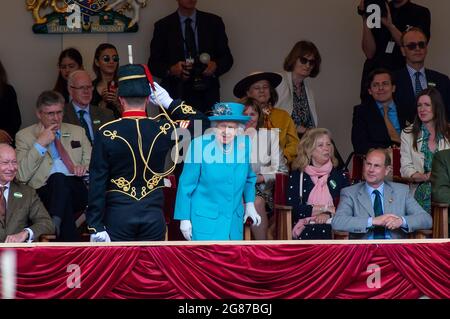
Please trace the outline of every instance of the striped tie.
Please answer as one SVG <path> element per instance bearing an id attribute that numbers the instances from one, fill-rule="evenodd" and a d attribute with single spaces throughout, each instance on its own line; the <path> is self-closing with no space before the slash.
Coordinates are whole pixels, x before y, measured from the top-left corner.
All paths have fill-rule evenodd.
<path id="1" fill-rule="evenodd" d="M 7 187 L 8 186 L 4 186 L 0 185 L 0 223 L 4 226 L 2 227 L 6 228 L 6 200 L 4 196 L 4 192 L 6 191 Z"/>
<path id="2" fill-rule="evenodd" d="M 74 164 L 66 150 L 62 144 L 59 138 L 57 138 L 54 140 L 55 146 L 56 148 L 62 161 L 66 167 L 68 169 L 69 173 L 74 174 Z"/>

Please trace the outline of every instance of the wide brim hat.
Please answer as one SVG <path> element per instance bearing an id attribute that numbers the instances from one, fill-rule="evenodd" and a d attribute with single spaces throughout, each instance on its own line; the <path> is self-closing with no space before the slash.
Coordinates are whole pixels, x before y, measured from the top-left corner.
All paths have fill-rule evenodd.
<path id="1" fill-rule="evenodd" d="M 245 123 L 252 118 L 243 114 L 244 109 L 244 105 L 239 103 L 231 102 L 221 102 L 215 104 L 212 110 L 213 116 L 208 117 L 210 121 L 233 121 Z"/>
<path id="2" fill-rule="evenodd" d="M 251 85 L 257 82 L 262 80 L 266 80 L 270 83 L 273 88 L 277 87 L 282 81 L 282 77 L 278 73 L 270 72 L 255 72 L 250 74 L 241 80 L 234 86 L 233 93 L 237 98 L 242 98 L 246 96 L 247 92 Z"/>
<path id="3" fill-rule="evenodd" d="M 148 79 L 143 66 L 135 64 L 127 64 L 129 65 L 120 66 L 118 70 L 118 96 L 125 97 L 145 97 L 149 96 L 151 92 Z"/>

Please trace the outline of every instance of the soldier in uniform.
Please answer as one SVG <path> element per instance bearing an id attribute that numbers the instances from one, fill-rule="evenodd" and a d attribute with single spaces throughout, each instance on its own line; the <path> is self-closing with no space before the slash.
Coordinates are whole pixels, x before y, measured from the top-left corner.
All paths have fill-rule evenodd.
<path id="1" fill-rule="evenodd" d="M 118 74 L 119 80 L 118 96 L 123 109 L 122 118 L 108 123 L 101 127 L 94 142 L 90 171 L 89 203 L 86 216 L 92 241 L 151 241 L 164 239 L 166 226 L 163 211 L 163 196 L 164 178 L 173 172 L 175 165 L 165 169 L 165 156 L 178 142 L 172 139 L 172 133 L 176 132 L 179 121 L 206 119 L 201 113 L 197 113 L 192 107 L 179 100 L 172 100 L 167 92 L 151 79 L 151 75 L 146 66 L 129 64 L 119 68 Z M 154 118 L 147 117 L 145 111 L 149 100 L 154 104 L 160 105 L 161 113 Z"/>

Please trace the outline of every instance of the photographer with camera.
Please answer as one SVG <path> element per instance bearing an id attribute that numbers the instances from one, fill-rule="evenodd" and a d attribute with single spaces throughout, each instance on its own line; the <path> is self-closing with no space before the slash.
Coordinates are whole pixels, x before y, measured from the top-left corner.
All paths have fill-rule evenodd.
<path id="1" fill-rule="evenodd" d="M 363 103 L 370 97 L 365 87 L 369 73 L 375 69 L 380 68 L 385 68 L 391 71 L 395 71 L 405 66 L 405 60 L 401 52 L 401 43 L 400 41 L 402 33 L 411 27 L 420 27 L 430 39 L 430 33 L 431 15 L 429 9 L 413 3 L 409 0 L 392 0 L 389 2 L 386 0 L 361 0 L 357 8 L 357 13 L 361 16 L 363 21 L 362 44 L 362 48 L 366 58 L 363 70 L 361 82 L 361 99 Z M 373 22 L 373 16 L 374 12 L 369 5 L 378 5 L 380 14 L 380 27 L 372 26 L 372 24 L 366 22 Z"/>
<path id="2" fill-rule="evenodd" d="M 161 85 L 166 89 L 173 98 L 179 98 L 194 106 L 203 113 L 209 112 L 214 104 L 220 100 L 220 90 L 219 77 L 230 69 L 233 63 L 233 58 L 230 51 L 224 24 L 221 18 L 213 14 L 200 11 L 196 9 L 197 0 L 178 0 L 178 10 L 170 15 L 160 20 L 155 23 L 153 38 L 150 47 L 150 57 L 148 63 L 149 68 L 154 75 L 162 79 Z"/>

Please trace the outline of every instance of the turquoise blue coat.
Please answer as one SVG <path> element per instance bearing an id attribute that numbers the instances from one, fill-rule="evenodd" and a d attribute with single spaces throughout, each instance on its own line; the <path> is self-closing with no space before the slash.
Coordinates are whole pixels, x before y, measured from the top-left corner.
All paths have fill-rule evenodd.
<path id="1" fill-rule="evenodd" d="M 243 203 L 254 202 L 255 198 L 255 190 L 256 176 L 250 165 L 251 143 L 248 136 L 236 136 L 230 154 L 224 154 L 222 148 L 216 141 L 215 135 L 207 134 L 193 139 L 188 149 L 184 166 L 179 182 L 176 200 L 174 218 L 178 220 L 190 220 L 192 224 L 192 240 L 243 240 L 243 224 L 244 208 Z"/>

